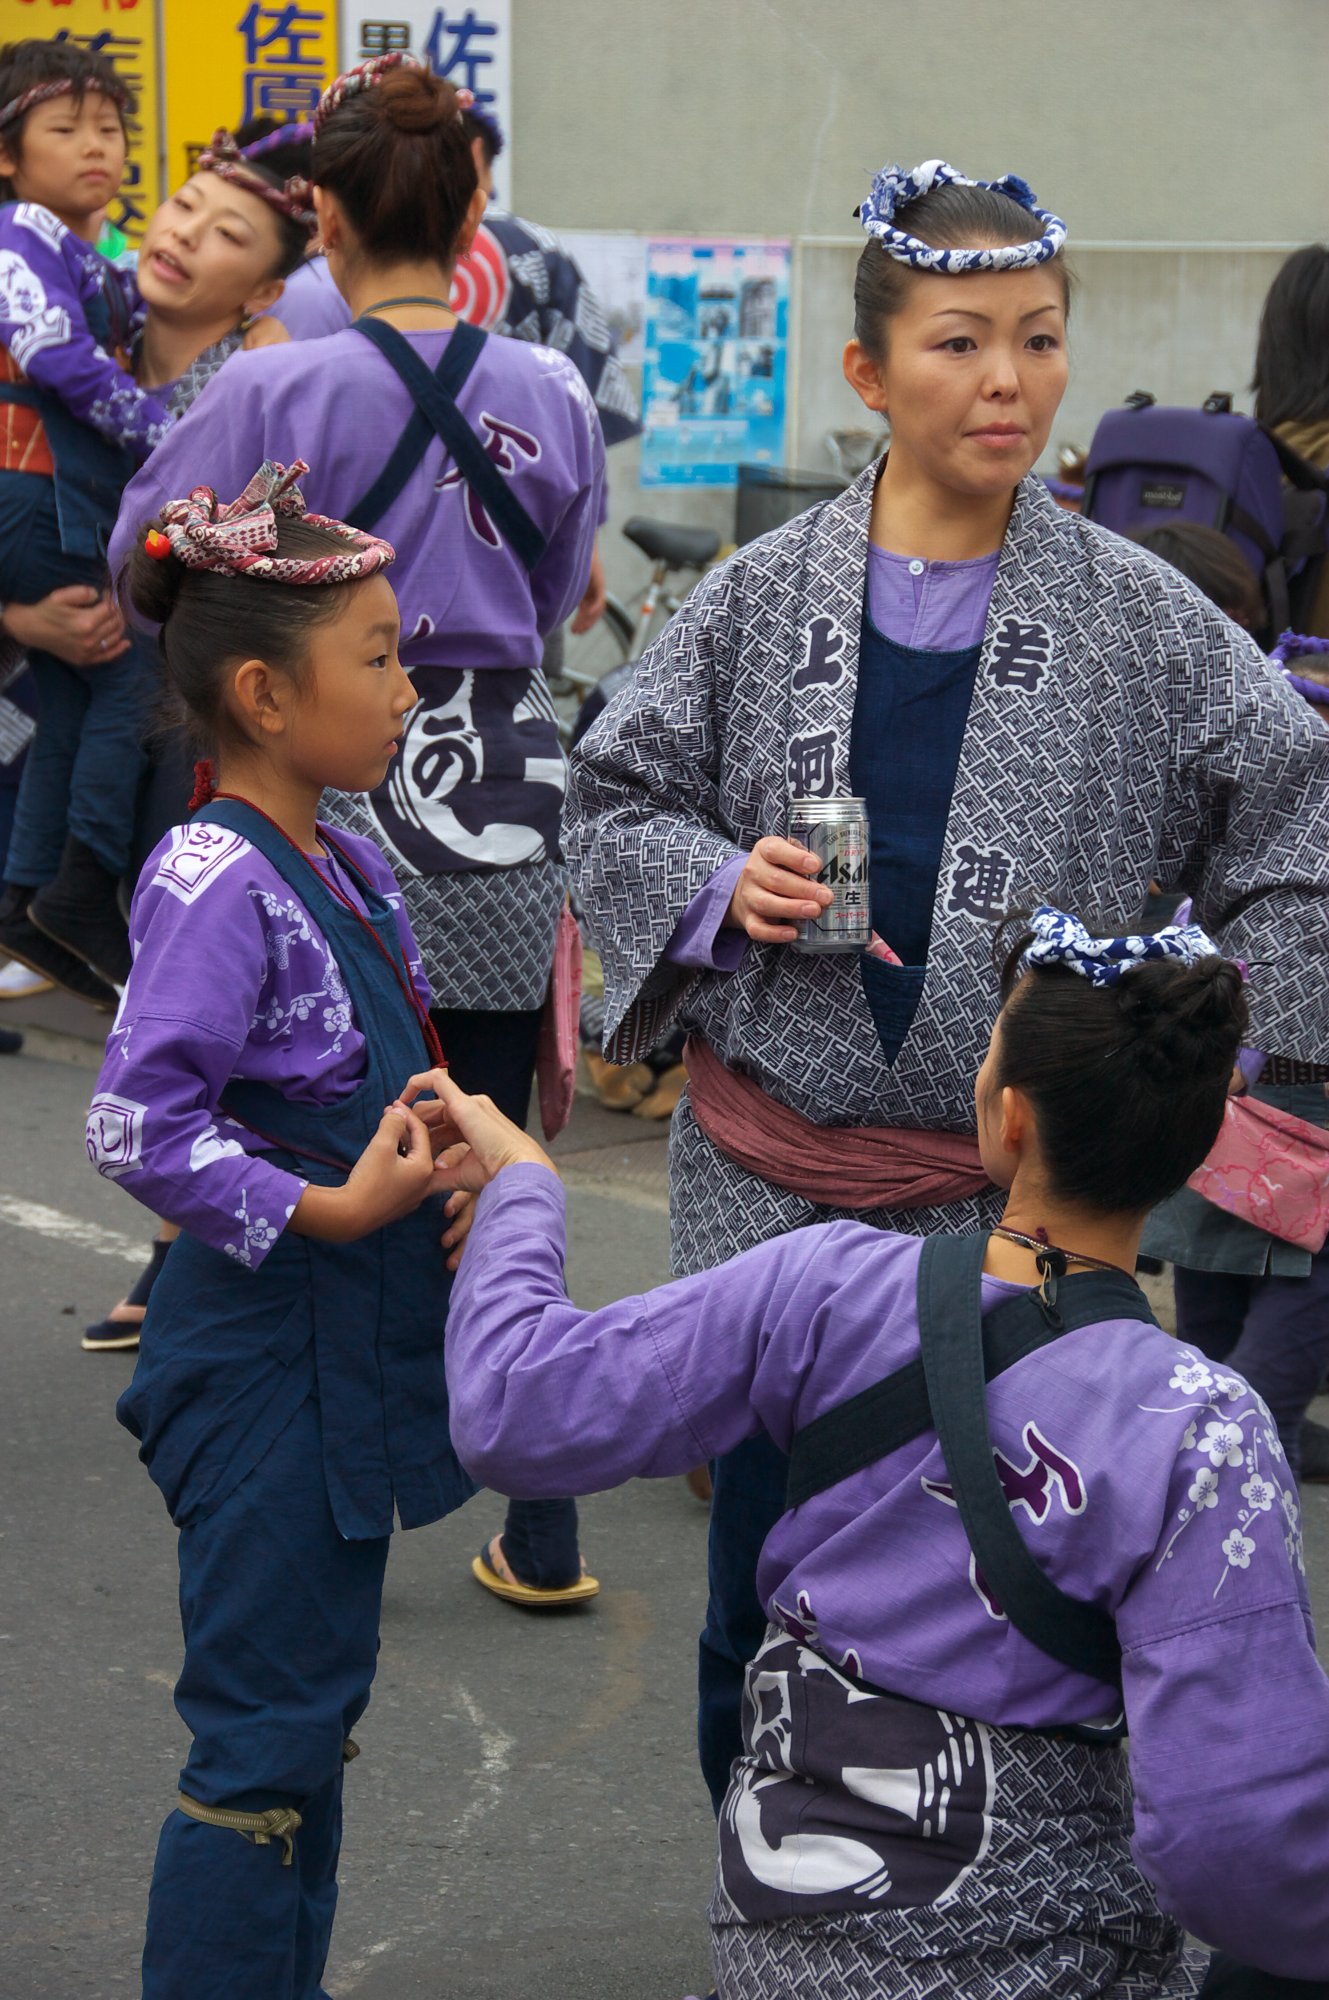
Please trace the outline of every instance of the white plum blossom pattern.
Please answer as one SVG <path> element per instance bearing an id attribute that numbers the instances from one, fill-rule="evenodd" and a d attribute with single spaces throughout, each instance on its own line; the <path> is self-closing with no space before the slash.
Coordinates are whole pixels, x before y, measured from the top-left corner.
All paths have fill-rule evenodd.
<path id="1" fill-rule="evenodd" d="M 1297 1496 L 1279 1479 L 1276 1468 L 1284 1462 L 1283 1451 L 1267 1407 L 1240 1377 L 1210 1369 L 1202 1357 L 1183 1347 L 1172 1371 L 1168 1387 L 1191 1399 L 1171 1406 L 1139 1405 L 1153 1414 L 1176 1415 L 1190 1408 L 1199 1412 L 1185 1426 L 1178 1447 L 1178 1455 L 1196 1454 L 1201 1462 L 1191 1471 L 1186 1501 L 1177 1511 L 1176 1524 L 1155 1565 L 1156 1572 L 1170 1559 L 1181 1536 L 1230 1492 L 1229 1474 L 1236 1469 L 1244 1472 L 1236 1521 L 1221 1539 L 1222 1568 L 1212 1594 L 1216 1597 L 1234 1568 L 1245 1572 L 1260 1552 L 1260 1524 L 1281 1531 L 1289 1561 L 1304 1574 Z"/>
<path id="2" fill-rule="evenodd" d="M 313 925 L 305 908 L 293 898 L 279 896 L 262 889 L 254 891 L 267 919 L 266 950 L 274 971 L 291 972 L 293 947 L 304 947 L 303 957 L 317 959 L 321 985 L 316 989 L 293 992 L 272 988 L 254 1018 L 253 1031 L 263 1030 L 274 1041 L 289 1033 L 291 1026 L 318 1018 L 330 1042 L 319 1058 L 341 1054 L 344 1039 L 354 1026 L 351 1003 L 338 966 L 321 933 Z"/>
<path id="3" fill-rule="evenodd" d="M 1278 1489 L 1268 1480 L 1258 1474 L 1252 1474 L 1250 1478 L 1242 1484 L 1241 1491 L 1249 1507 L 1256 1512 L 1270 1512 L 1278 1496 Z"/>
<path id="4" fill-rule="evenodd" d="M 1243 1463 L 1245 1436 L 1240 1424 L 1230 1421 L 1210 1421 L 1205 1424 L 1203 1438 L 1198 1447 L 1216 1468 L 1225 1465 L 1236 1467 Z"/>
<path id="5" fill-rule="evenodd" d="M 1251 1555 L 1255 1552 L 1256 1543 L 1239 1529 L 1233 1529 L 1223 1541 L 1222 1547 L 1230 1566 L 1245 1569 L 1249 1567 Z"/>
<path id="6" fill-rule="evenodd" d="M 245 1267 L 253 1268 L 256 1262 L 261 1260 L 276 1241 L 280 1230 L 265 1217 L 251 1217 L 249 1213 L 249 1199 L 247 1190 L 242 1192 L 240 1205 L 234 1212 L 235 1218 L 243 1224 L 243 1234 L 239 1242 L 227 1241 L 223 1246 L 226 1254 Z"/>

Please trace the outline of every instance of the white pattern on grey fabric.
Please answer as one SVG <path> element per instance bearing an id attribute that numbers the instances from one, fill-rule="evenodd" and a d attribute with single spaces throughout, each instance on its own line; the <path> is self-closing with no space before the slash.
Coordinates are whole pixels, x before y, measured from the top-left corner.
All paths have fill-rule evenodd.
<path id="1" fill-rule="evenodd" d="M 781 2000 L 963 2000 L 1107 2000 L 1194 2000 L 1207 1968 L 1208 1952 L 1185 1945 L 1179 1928 L 1164 1916 L 1129 1853 L 1133 1814 L 1125 1755 L 1119 1748 L 1094 1748 L 1045 1733 L 988 1727 L 995 1795 L 990 1844 L 981 1860 L 943 1901 L 918 1909 L 855 1910 L 747 1924 L 718 1880 L 709 1910 L 715 1975 L 720 1994 L 778 1996 Z"/>
<path id="2" fill-rule="evenodd" d="M 243 347 L 244 335 L 238 327 L 213 344 L 194 360 L 173 385 L 166 404 L 170 414 L 177 417 L 184 414 L 229 358 Z"/>
<path id="3" fill-rule="evenodd" d="M 557 923 L 567 887 L 566 871 L 560 863 L 547 861 L 506 869 L 458 871 L 445 876 L 422 877 L 398 866 L 394 868 L 436 1007 L 482 1011 L 532 1010 L 543 1006 L 547 994 Z M 361 794 L 325 793 L 319 813 L 330 824 L 382 844 L 380 831 Z"/>

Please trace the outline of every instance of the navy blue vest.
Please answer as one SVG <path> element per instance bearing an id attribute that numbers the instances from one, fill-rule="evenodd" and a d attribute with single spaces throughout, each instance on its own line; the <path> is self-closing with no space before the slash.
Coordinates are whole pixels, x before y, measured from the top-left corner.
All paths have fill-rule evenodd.
<path id="1" fill-rule="evenodd" d="M 870 891 L 872 926 L 903 962 L 898 967 L 861 954 L 859 962 L 863 987 L 889 1065 L 900 1052 L 921 998 L 937 883 L 961 748 L 981 652 L 981 644 L 956 651 L 921 651 L 898 644 L 876 629 L 865 601 L 850 756 L 852 791 L 865 799 L 871 834 Z"/>
<path id="2" fill-rule="evenodd" d="M 135 1376 L 116 1408 L 179 1526 L 208 1515 L 236 1488 L 308 1396 L 316 1395 L 321 1409 L 325 1475 L 336 1526 L 350 1540 L 389 1535 L 396 1510 L 404 1527 L 424 1525 L 460 1506 L 476 1489 L 450 1447 L 442 1335 L 451 1283 L 442 1246 L 442 1195 L 403 1220 L 351 1244 L 317 1242 L 284 1229 L 256 1272 L 184 1233 L 171 1248 L 151 1296 Z M 366 1043 L 367 1073 L 350 1095 L 329 1106 L 291 1102 L 267 1084 L 233 1079 L 223 1096 L 223 1110 L 278 1144 L 266 1157 L 316 1185 L 339 1185 L 377 1128 L 385 1106 L 430 1059 L 417 1018 L 379 950 L 314 867 L 251 807 L 218 799 L 198 816 L 242 835 L 271 862 L 313 919 L 334 953 Z M 396 964 L 402 958 L 394 913 L 357 870 L 355 880 L 375 931 Z"/>

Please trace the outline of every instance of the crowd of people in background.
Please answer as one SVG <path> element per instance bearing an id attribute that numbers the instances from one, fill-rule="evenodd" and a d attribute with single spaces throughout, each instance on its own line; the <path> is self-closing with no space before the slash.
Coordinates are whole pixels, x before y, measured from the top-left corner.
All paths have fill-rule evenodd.
<path id="1" fill-rule="evenodd" d="M 157 1221 L 152 1261 L 82 1345 L 139 1356 L 118 1411 L 179 1529 L 188 1759 L 156 1852 L 143 1965 L 145 2000 L 320 2000 L 335 1910 L 344 1773 L 373 1679 L 388 1542 L 491 1487 L 512 1497 L 471 1572 L 497 1598 L 537 1609 L 593 1600 L 574 1497 L 637 1476 L 710 1471 L 709 1605 L 699 1653 L 698 1744 L 721 1856 L 710 1914 L 719 2000 L 1310 1995 L 1329 1991 L 1329 1682 L 1315 1659 L 1298 1528 L 1297 1480 L 1329 1478 L 1329 1435 L 1306 1419 L 1329 1366 L 1329 526 L 1329 249 L 1295 252 L 1268 293 L 1257 343 L 1241 452 L 1266 451 L 1287 532 L 1258 520 L 1244 486 L 1208 522 L 1190 518 L 1176 465 L 1119 535 L 1100 524 L 1110 482 L 1039 478 L 1068 377 L 1066 226 L 1019 178 L 975 182 L 943 162 L 882 170 L 865 201 L 843 372 L 890 445 L 846 490 L 712 567 L 567 760 L 547 680 L 605 603 L 606 450 L 640 431 L 635 399 L 594 296 L 555 236 L 489 203 L 504 134 L 467 92 L 396 54 L 338 77 L 308 124 L 220 128 L 129 255 L 102 253 L 134 99 L 104 55 L 35 39 L 0 52 L 0 999 L 58 986 L 108 1017 L 87 1150 Z M 604 965 L 603 1057 L 621 1067 L 683 1056 L 669 1145 L 675 1284 L 591 1314 L 570 1303 L 559 1176 L 527 1128 L 536 1080 L 546 1138 L 567 1119 L 582 934 Z M 835 892 L 787 824 L 790 797 L 864 807 L 871 944 L 852 954 L 803 949 Z M 1161 1332 L 1135 1271 L 1173 1266 L 1176 1338 Z M 1247 1150 L 1241 1203 L 1203 1180 L 1222 1147 Z M 1294 1188 L 1277 1215 L 1255 1198 L 1254 1147 Z M 502 312 L 478 325 L 475 273 L 502 265 Z"/>

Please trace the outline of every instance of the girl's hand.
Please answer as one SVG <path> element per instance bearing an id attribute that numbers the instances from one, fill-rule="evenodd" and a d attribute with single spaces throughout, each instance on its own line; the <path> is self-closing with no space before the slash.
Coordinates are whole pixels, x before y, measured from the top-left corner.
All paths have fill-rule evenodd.
<path id="1" fill-rule="evenodd" d="M 342 1186 L 331 1188 L 307 1185 L 288 1226 L 297 1233 L 328 1241 L 349 1243 L 414 1212 L 429 1195 L 442 1191 L 447 1184 L 436 1178 L 429 1135 L 420 1120 L 401 1103 L 387 1108 L 378 1128 Z"/>
<path id="2" fill-rule="evenodd" d="M 459 1189 L 446 1202 L 444 1213 L 449 1225 L 442 1238 L 442 1246 L 451 1253 L 447 1259 L 447 1270 L 454 1272 L 458 1269 L 465 1242 L 474 1220 L 475 1198 L 470 1192 Z"/>
<path id="3" fill-rule="evenodd" d="M 507 1165 L 532 1162 L 556 1171 L 542 1147 L 502 1113 L 487 1096 L 467 1096 L 444 1071 L 436 1070 L 410 1080 L 404 1098 L 417 1087 L 433 1089 L 438 1102 L 419 1106 L 419 1116 L 430 1124 L 430 1141 L 442 1147 L 435 1171 L 448 1186 L 476 1195 Z"/>
<path id="4" fill-rule="evenodd" d="M 798 937 L 795 923 L 818 917 L 834 898 L 831 889 L 809 879 L 820 873 L 821 861 L 800 843 L 770 835 L 759 840 L 749 856 L 734 891 L 725 920 L 726 925 L 743 931 L 755 941 L 765 943 L 791 943 Z"/>

